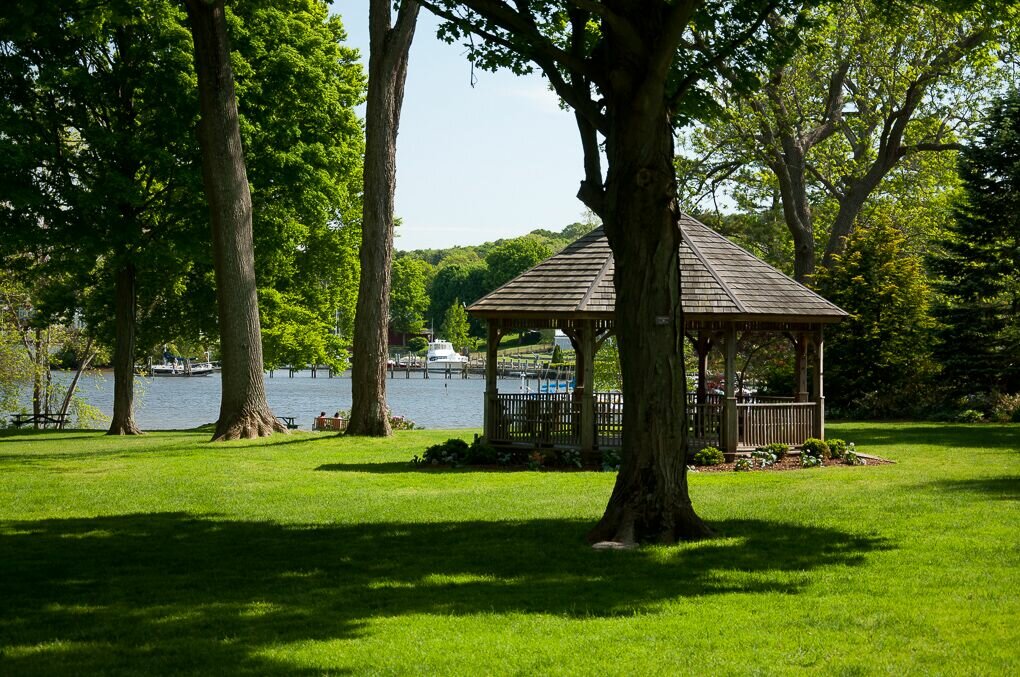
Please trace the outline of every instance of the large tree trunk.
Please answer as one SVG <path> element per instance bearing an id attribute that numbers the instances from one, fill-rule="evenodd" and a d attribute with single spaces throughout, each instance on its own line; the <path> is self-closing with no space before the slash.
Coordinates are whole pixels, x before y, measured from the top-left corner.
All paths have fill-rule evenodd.
<path id="1" fill-rule="evenodd" d="M 712 533 L 693 510 L 687 487 L 686 383 L 682 355 L 684 338 L 680 288 L 679 250 L 681 241 L 674 169 L 674 137 L 660 87 L 658 96 L 642 96 L 644 90 L 655 91 L 644 78 L 656 77 L 639 66 L 631 87 L 624 75 L 614 80 L 618 87 L 606 108 L 610 126 L 607 141 L 608 170 L 603 217 L 615 264 L 615 330 L 619 345 L 623 387 L 623 451 L 620 472 L 604 516 L 589 535 L 590 542 L 671 542 L 704 537 Z M 654 36 L 645 36 L 645 44 L 653 44 Z"/>
<path id="2" fill-rule="evenodd" d="M 204 186 L 210 209 L 221 343 L 222 381 L 221 407 L 213 440 L 251 438 L 287 431 L 270 410 L 265 394 L 261 337 L 254 264 L 251 199 L 241 144 L 226 28 L 223 0 L 186 0 L 194 43 L 201 115 L 198 132 L 202 156 Z"/>
<path id="3" fill-rule="evenodd" d="M 408 55 L 418 11 L 418 3 L 406 0 L 401 5 L 396 25 L 391 27 L 391 0 L 372 0 L 370 7 L 370 51 L 368 96 L 366 112 L 366 151 L 364 165 L 364 185 L 360 283 L 355 322 L 352 371 L 352 404 L 351 417 L 346 433 L 350 435 L 386 436 L 391 434 L 386 397 L 387 334 L 392 260 L 394 200 L 396 177 L 396 142 L 408 63 Z"/>
<path id="4" fill-rule="evenodd" d="M 115 290 L 115 343 L 113 359 L 114 375 L 114 403 L 112 420 L 107 435 L 137 435 L 142 433 L 133 419 L 133 408 L 136 317 L 136 272 L 134 266 L 128 263 L 121 266 L 116 273 Z"/>

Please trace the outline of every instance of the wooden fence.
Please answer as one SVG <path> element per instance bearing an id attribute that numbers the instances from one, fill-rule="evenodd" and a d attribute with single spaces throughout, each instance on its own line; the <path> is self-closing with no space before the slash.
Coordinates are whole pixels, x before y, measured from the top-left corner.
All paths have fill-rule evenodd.
<path id="1" fill-rule="evenodd" d="M 800 445 L 808 438 L 818 436 L 814 431 L 814 415 L 816 404 L 811 402 L 797 403 L 790 402 L 762 405 L 738 404 L 739 445 L 745 447 L 755 447 L 775 442 L 793 445 Z"/>
<path id="2" fill-rule="evenodd" d="M 569 446 L 576 447 L 580 445 L 580 402 L 575 402 L 572 393 L 555 394 L 499 394 L 497 400 L 493 436 L 493 442 L 525 442 L 540 446 Z"/>

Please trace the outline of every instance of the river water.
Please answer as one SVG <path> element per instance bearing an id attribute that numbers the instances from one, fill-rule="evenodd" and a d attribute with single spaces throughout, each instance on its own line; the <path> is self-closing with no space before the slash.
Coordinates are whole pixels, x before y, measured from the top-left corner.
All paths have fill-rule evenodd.
<path id="1" fill-rule="evenodd" d="M 421 373 L 412 373 L 409 379 L 402 374 L 387 380 L 387 399 L 393 414 L 408 417 L 421 427 L 433 429 L 456 428 L 481 428 L 483 421 L 484 377 L 445 379 L 440 373 L 423 380 Z M 219 412 L 221 383 L 220 374 L 203 377 L 137 378 L 135 418 L 142 430 L 185 429 L 216 421 Z M 328 379 L 323 369 L 315 379 L 308 371 L 296 373 L 292 379 L 285 371 L 265 377 L 267 396 L 274 413 L 279 416 L 293 416 L 301 429 L 309 430 L 314 417 L 323 410 L 331 416 L 337 409 L 349 409 L 351 405 L 351 383 L 350 373 Z M 113 383 L 112 372 L 81 377 L 77 394 L 108 416 L 112 414 Z M 519 393 L 523 386 L 519 379 L 508 379 L 499 382 L 500 392 Z M 65 372 L 54 372 L 54 381 L 67 382 L 70 378 Z"/>

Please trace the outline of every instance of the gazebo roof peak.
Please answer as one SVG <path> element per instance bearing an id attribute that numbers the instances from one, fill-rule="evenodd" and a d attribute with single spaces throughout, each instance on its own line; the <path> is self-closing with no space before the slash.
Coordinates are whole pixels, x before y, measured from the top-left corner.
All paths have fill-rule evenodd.
<path id="1" fill-rule="evenodd" d="M 691 319 L 826 323 L 840 321 L 846 312 L 691 217 L 683 215 L 680 223 L 682 235 L 680 253 L 682 310 Z M 613 256 L 604 232 L 600 227 L 471 305 L 468 312 L 482 318 L 612 319 L 615 301 Z"/>

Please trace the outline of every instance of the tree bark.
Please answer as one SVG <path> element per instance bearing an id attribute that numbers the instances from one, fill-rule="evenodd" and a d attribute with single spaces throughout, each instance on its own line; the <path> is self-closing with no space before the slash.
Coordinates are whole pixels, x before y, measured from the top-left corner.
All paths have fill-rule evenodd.
<path id="1" fill-rule="evenodd" d="M 632 65 L 633 70 L 615 72 L 612 96 L 607 98 L 608 133 L 605 140 L 608 169 L 602 213 L 607 236 L 614 255 L 615 321 L 623 383 L 623 455 L 616 484 L 602 519 L 588 535 L 589 542 L 668 542 L 706 537 L 712 532 L 693 510 L 687 487 L 687 429 L 679 252 L 681 239 L 674 167 L 674 139 L 668 107 L 661 95 L 666 83 L 656 83 L 657 74 L 647 55 L 628 52 L 611 29 L 605 31 L 610 63 Z M 661 41 L 662 25 L 635 5 L 630 24 L 641 31 L 644 45 L 654 45 Z"/>
<path id="2" fill-rule="evenodd" d="M 392 260 L 394 199 L 396 179 L 396 143 L 410 48 L 419 7 L 417 2 L 406 0 L 401 4 L 396 24 L 391 27 L 391 5 L 389 0 L 372 0 L 370 6 L 370 50 L 368 95 L 366 113 L 366 149 L 365 153 L 362 240 L 360 255 L 361 271 L 354 332 L 352 372 L 352 411 L 346 435 L 387 436 L 391 434 L 386 396 L 387 337 Z"/>
<path id="3" fill-rule="evenodd" d="M 221 347 L 222 371 L 221 407 L 213 441 L 264 436 L 287 430 L 274 416 L 266 400 L 264 380 L 261 336 L 254 265 L 251 199 L 241 143 L 226 27 L 223 0 L 186 0 L 194 43 L 201 115 L 198 130 L 202 158 L 204 186 L 210 209 Z"/>
<path id="4" fill-rule="evenodd" d="M 121 266 L 116 273 L 115 288 L 115 320 L 116 333 L 113 359 L 114 375 L 114 400 L 113 415 L 107 435 L 138 435 L 142 432 L 135 423 L 133 416 L 134 373 L 137 295 L 136 294 L 136 272 L 134 266 L 128 263 Z"/>

